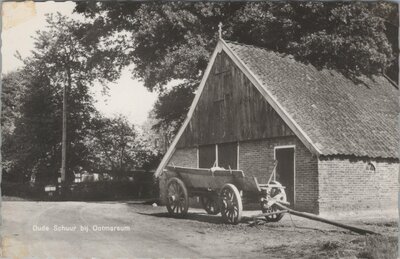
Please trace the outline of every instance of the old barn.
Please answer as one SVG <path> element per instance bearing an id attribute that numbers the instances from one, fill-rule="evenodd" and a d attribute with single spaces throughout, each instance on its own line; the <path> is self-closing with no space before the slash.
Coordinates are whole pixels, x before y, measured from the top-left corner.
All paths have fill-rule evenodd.
<path id="1" fill-rule="evenodd" d="M 266 182 L 272 170 L 275 158 L 279 162 L 277 170 L 278 180 L 287 188 L 288 198 L 295 209 L 320 214 L 395 210 L 397 206 L 399 159 L 399 132 L 398 128 L 399 92 L 397 86 L 384 76 L 362 77 L 356 82 L 333 70 L 321 69 L 297 61 L 291 56 L 278 53 L 261 48 L 227 41 L 220 39 L 211 58 L 186 119 L 155 173 L 160 179 L 160 194 L 164 193 L 167 174 L 163 173 L 167 164 L 199 168 L 211 168 L 215 162 L 220 167 L 244 170 L 246 175 L 256 176 L 259 182 Z"/>

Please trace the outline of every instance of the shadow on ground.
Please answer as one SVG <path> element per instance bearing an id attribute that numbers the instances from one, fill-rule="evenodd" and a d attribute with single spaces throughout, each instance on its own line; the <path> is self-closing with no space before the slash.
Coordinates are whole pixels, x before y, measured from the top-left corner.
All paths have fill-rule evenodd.
<path id="1" fill-rule="evenodd" d="M 222 217 L 217 215 L 218 216 L 209 215 L 205 213 L 189 213 L 184 217 L 175 217 L 171 216 L 168 212 L 146 213 L 138 212 L 138 214 L 148 216 L 166 218 L 177 218 L 182 220 L 193 221 L 203 222 L 207 223 L 218 224 L 224 224 Z"/>
<path id="2" fill-rule="evenodd" d="M 290 214 L 284 215 L 288 219 L 283 222 L 269 222 L 261 217 L 256 219 L 250 216 L 243 216 L 241 220 L 240 224 L 244 224 L 250 227 L 262 226 L 270 228 L 293 229 L 307 231 L 317 231 L 323 233 L 335 233 L 346 234 L 344 233 L 354 234 L 348 231 L 338 228 L 333 227 L 328 229 L 309 226 L 305 226 L 302 224 L 295 224 Z M 186 216 L 182 217 L 176 217 L 172 216 L 167 212 L 159 212 L 151 213 L 137 212 L 137 214 L 154 217 L 162 218 L 166 218 L 177 219 L 187 221 L 194 221 L 219 225 L 230 225 L 232 224 L 225 223 L 220 215 L 210 215 L 206 213 L 196 212 L 189 212 Z"/>

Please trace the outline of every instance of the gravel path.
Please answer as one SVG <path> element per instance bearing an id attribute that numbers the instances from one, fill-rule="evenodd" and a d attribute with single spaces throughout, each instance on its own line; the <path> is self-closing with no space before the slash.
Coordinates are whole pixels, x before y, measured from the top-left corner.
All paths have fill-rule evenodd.
<path id="1" fill-rule="evenodd" d="M 51 202 L 7 201 L 2 203 L 2 256 L 12 258 L 73 258 L 222 258 L 296 258 L 353 257 L 365 251 L 368 242 L 366 238 L 332 226 L 287 215 L 278 223 L 261 224 L 253 226 L 245 222 L 235 226 L 223 224 L 220 216 L 210 216 L 197 209 L 191 209 L 187 219 L 177 219 L 168 217 L 165 207 L 154 207 L 133 202 Z M 395 219 L 372 219 L 345 222 L 381 233 L 388 238 L 396 239 L 397 225 Z"/>

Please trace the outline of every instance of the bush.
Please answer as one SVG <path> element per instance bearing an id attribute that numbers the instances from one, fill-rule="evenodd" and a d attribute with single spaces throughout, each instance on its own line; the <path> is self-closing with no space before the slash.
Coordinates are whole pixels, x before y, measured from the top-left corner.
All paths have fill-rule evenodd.
<path id="1" fill-rule="evenodd" d="M 64 200 L 73 200 L 77 201 L 82 200 L 94 200 L 92 201 L 109 200 L 127 199 L 136 198 L 154 198 L 158 197 L 158 185 L 154 180 L 147 181 L 136 181 L 132 182 L 128 181 L 107 181 L 89 182 L 75 183 L 68 185 L 62 196 L 58 198 Z M 44 190 L 44 184 L 36 184 L 32 186 L 28 183 L 22 183 L 4 182 L 1 184 L 2 190 L 2 196 L 8 196 L 17 197 L 34 200 L 48 200 L 57 198 L 58 197 L 50 197 Z"/>
<path id="2" fill-rule="evenodd" d="M 10 182 L 5 181 L 1 183 L 1 192 L 3 196 L 11 196 L 23 198 L 36 200 L 37 199 L 42 199 L 46 197 L 46 193 L 44 191 L 44 185 L 39 184 L 33 185 L 28 184 L 30 183 L 26 183 Z"/>
<path id="3" fill-rule="evenodd" d="M 100 181 L 98 182 L 87 182 L 77 183 L 70 186 L 65 198 L 75 200 L 113 200 L 117 199 L 140 198 L 153 198 L 157 193 L 156 187 L 153 182 L 140 182 L 118 181 Z"/>

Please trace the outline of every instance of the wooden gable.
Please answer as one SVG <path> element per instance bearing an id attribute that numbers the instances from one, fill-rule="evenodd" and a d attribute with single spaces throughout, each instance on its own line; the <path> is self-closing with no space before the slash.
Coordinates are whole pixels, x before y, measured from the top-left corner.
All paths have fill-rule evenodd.
<path id="1" fill-rule="evenodd" d="M 178 142 L 177 147 L 179 148 L 218 143 L 222 143 L 275 137 L 290 136 L 294 134 L 273 108 L 268 103 L 263 96 L 240 69 L 235 64 L 223 50 L 216 57 L 190 121 L 189 122 Z"/>

